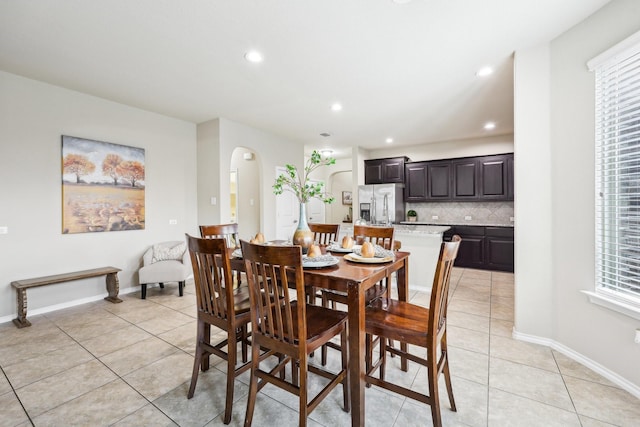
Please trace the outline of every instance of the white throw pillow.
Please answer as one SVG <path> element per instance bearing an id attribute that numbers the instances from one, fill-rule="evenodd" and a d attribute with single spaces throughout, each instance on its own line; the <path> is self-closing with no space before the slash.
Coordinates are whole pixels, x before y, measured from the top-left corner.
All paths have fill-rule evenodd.
<path id="1" fill-rule="evenodd" d="M 167 260 L 177 260 L 181 261 L 183 257 L 184 253 L 186 249 L 186 243 L 182 242 L 172 247 L 166 246 L 162 244 L 157 244 L 153 245 L 153 250 L 152 263 Z"/>

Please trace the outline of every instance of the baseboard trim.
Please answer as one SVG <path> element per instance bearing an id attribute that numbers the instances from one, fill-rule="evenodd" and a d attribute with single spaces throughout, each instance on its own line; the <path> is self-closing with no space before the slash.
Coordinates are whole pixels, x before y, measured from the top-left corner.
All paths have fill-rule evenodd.
<path id="1" fill-rule="evenodd" d="M 557 351 L 577 362 L 591 369 L 616 385 L 640 399 L 640 387 L 614 372 L 568 347 L 551 339 L 522 333 L 517 331 L 514 326 L 512 333 L 513 338 L 521 341 L 528 342 L 545 346 Z"/>

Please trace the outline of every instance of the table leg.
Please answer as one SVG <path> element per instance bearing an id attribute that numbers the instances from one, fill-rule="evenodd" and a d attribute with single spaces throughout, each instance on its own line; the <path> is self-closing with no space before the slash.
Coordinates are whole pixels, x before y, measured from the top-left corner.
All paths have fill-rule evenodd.
<path id="1" fill-rule="evenodd" d="M 31 323 L 26 319 L 27 313 L 27 298 L 26 289 L 16 289 L 17 293 L 17 313 L 18 317 L 15 319 L 13 319 L 13 323 L 19 328 L 31 326 Z"/>
<path id="2" fill-rule="evenodd" d="M 123 301 L 118 297 L 119 289 L 119 282 L 118 278 L 117 273 L 108 273 L 106 276 L 106 286 L 108 293 L 108 297 L 105 297 L 104 299 L 113 303 L 119 303 Z"/>
<path id="3" fill-rule="evenodd" d="M 365 332 L 364 293 L 358 284 L 350 283 L 348 286 L 348 315 L 349 363 L 349 377 L 350 382 L 349 387 L 351 396 L 351 414 L 352 426 L 363 426 L 365 417 L 365 384 L 364 380 L 365 372 Z"/>
<path id="4" fill-rule="evenodd" d="M 397 285 L 398 293 L 398 299 L 401 301 L 408 301 L 408 257 L 404 259 L 403 267 L 398 270 L 396 274 Z M 408 369 L 408 362 L 406 357 L 401 357 L 401 370 L 406 372 Z M 403 352 L 407 353 L 407 345 L 405 342 L 401 342 L 400 348 Z"/>

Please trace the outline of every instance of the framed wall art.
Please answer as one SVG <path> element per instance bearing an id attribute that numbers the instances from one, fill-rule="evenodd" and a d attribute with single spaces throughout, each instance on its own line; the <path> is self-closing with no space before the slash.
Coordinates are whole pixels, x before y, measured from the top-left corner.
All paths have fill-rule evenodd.
<path id="1" fill-rule="evenodd" d="M 140 148 L 62 135 L 62 234 L 132 230 L 145 229 L 145 150 Z"/>
<path id="2" fill-rule="evenodd" d="M 342 194 L 342 204 L 345 205 L 352 205 L 352 192 L 350 191 L 343 191 Z"/>

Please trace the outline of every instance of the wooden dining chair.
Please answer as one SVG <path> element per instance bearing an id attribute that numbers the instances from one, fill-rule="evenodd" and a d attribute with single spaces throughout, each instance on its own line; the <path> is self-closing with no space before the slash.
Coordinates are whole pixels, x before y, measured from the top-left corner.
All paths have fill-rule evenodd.
<path id="1" fill-rule="evenodd" d="M 337 242 L 339 232 L 340 224 L 330 224 L 308 223 L 310 230 L 314 232 L 314 243 L 327 246 L 333 242 Z"/>
<path id="2" fill-rule="evenodd" d="M 350 408 L 348 378 L 347 313 L 306 304 L 301 246 L 267 246 L 241 241 L 251 302 L 252 355 L 250 385 L 245 422 L 245 426 L 251 426 L 257 392 L 268 382 L 299 397 L 299 426 L 306 426 L 307 417 L 328 394 L 339 384 L 343 384 L 344 410 L 348 412 Z M 308 355 L 338 334 L 343 348 L 341 370 L 336 373 L 308 364 Z M 330 380 L 319 393 L 309 401 L 308 372 L 323 376 Z M 260 348 L 266 349 L 268 355 L 280 356 L 277 365 L 266 370 L 261 369 L 258 353 Z M 290 363 L 292 371 L 291 382 L 285 380 L 284 370 Z"/>
<path id="3" fill-rule="evenodd" d="M 391 250 L 394 248 L 394 243 L 395 231 L 394 227 L 384 227 L 360 225 L 354 225 L 354 231 L 353 229 L 355 243 L 360 245 L 367 241 L 371 242 L 372 244 L 381 246 L 386 249 Z"/>
<path id="4" fill-rule="evenodd" d="M 213 354 L 227 361 L 226 401 L 225 406 L 224 423 L 228 424 L 231 418 L 234 389 L 234 378 L 249 369 L 247 346 L 249 342 L 248 325 L 250 321 L 250 300 L 247 287 L 243 293 L 233 289 L 232 274 L 226 240 L 222 238 L 201 239 L 187 234 L 186 239 L 193 269 L 197 306 L 197 337 L 193 369 L 190 387 L 187 395 L 189 399 L 193 397 L 200 369 L 205 372 L 209 367 L 209 357 Z M 211 325 L 226 331 L 227 337 L 219 343 L 210 344 Z M 237 367 L 237 343 L 241 343 L 242 363 Z M 227 346 L 227 352 L 222 350 Z"/>
<path id="5" fill-rule="evenodd" d="M 334 224 L 308 223 L 309 227 L 314 234 L 314 243 L 318 245 L 328 246 L 337 241 L 339 234 L 340 224 Z M 323 293 L 312 288 L 307 290 L 308 302 L 314 304 L 316 299 L 321 298 Z"/>
<path id="6" fill-rule="evenodd" d="M 221 238 L 225 239 L 229 248 L 240 248 L 240 241 L 238 231 L 238 223 L 229 223 L 231 224 L 207 225 L 199 225 L 200 234 L 202 238 Z M 240 271 L 236 271 L 236 287 L 242 285 L 242 276 Z"/>
<path id="7" fill-rule="evenodd" d="M 379 245 L 388 250 L 395 250 L 395 231 L 394 227 L 385 227 L 358 225 L 354 225 L 354 243 L 362 245 L 366 240 L 375 245 Z M 379 283 L 368 289 L 365 295 L 365 304 L 369 304 L 370 302 L 387 294 L 390 290 L 390 282 L 391 278 L 385 278 Z M 347 304 L 347 295 L 343 292 L 331 290 L 322 290 L 322 305 L 327 308 L 330 302 L 332 308 L 335 309 L 338 303 Z M 321 362 L 323 366 L 327 364 L 327 348 L 340 349 L 336 343 L 331 342 L 321 348 Z M 375 342 L 367 341 L 367 352 L 371 352 L 371 346 L 376 343 Z"/>
<path id="8" fill-rule="evenodd" d="M 430 304 L 428 308 L 384 297 L 376 300 L 366 307 L 365 318 L 365 328 L 368 336 L 374 335 L 380 337 L 380 357 L 378 361 L 367 360 L 367 371 L 366 382 L 430 405 L 434 426 L 438 427 L 442 425 L 439 401 L 438 379 L 441 372 L 444 376 L 451 409 L 456 411 L 450 376 L 447 342 L 447 314 L 450 277 L 461 239 L 456 234 L 451 241 L 442 243 L 431 292 Z M 409 360 L 427 367 L 428 395 L 417 392 L 385 380 L 385 372 L 386 356 L 387 352 L 405 357 Z M 426 359 L 397 348 L 386 347 L 386 338 L 396 340 L 410 345 L 427 348 Z M 379 377 L 374 376 L 375 371 L 379 369 Z"/>

